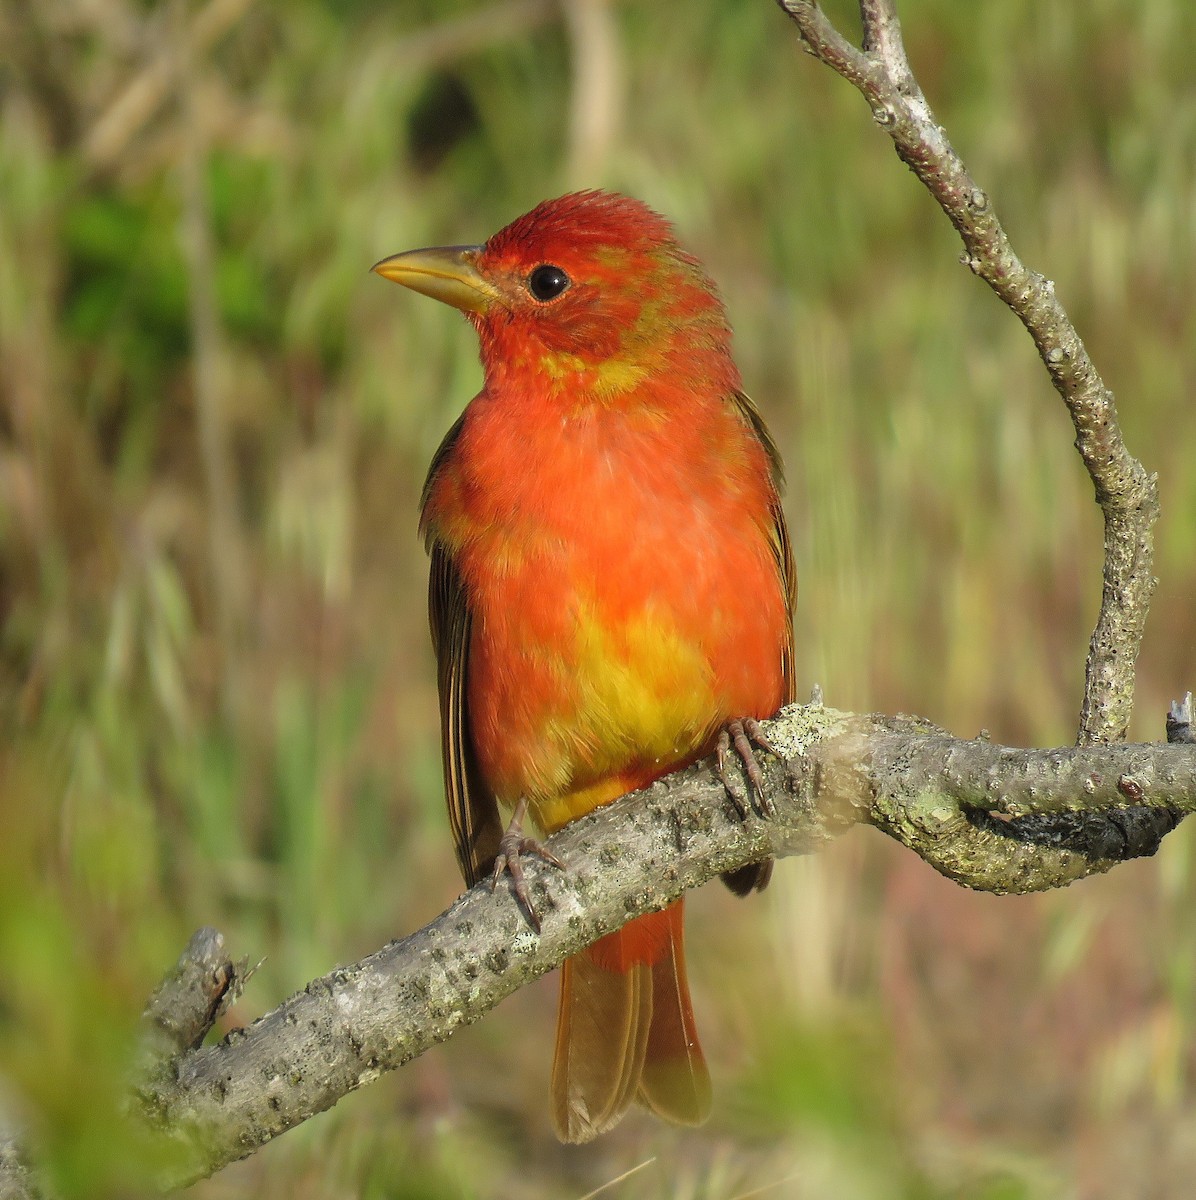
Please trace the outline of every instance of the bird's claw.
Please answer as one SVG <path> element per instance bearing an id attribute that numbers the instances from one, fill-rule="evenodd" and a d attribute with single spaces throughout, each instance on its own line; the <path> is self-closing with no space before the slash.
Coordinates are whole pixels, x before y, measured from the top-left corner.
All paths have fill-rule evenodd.
<path id="1" fill-rule="evenodd" d="M 742 818 L 746 820 L 750 811 L 750 802 L 741 785 L 728 771 L 728 760 L 732 747 L 740 760 L 761 813 L 766 817 L 775 816 L 775 806 L 764 790 L 762 772 L 753 750 L 753 744 L 781 759 L 784 757 L 768 738 L 759 721 L 752 718 L 730 720 L 720 733 L 716 748 L 717 772 L 726 792 Z"/>
<path id="2" fill-rule="evenodd" d="M 537 840 L 523 834 L 523 822 L 527 808 L 526 798 L 521 798 L 516 807 L 506 831 L 500 840 L 491 881 L 491 892 L 495 890 L 500 879 L 504 873 L 510 875 L 514 892 L 532 927 L 538 934 L 541 929 L 541 922 L 537 911 L 531 899 L 522 863 L 523 855 L 534 855 L 558 869 L 565 870 L 565 864 Z"/>

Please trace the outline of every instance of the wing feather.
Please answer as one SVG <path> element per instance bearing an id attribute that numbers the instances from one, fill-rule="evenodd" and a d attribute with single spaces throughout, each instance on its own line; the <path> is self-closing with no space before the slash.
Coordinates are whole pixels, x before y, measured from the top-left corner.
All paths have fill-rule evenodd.
<path id="1" fill-rule="evenodd" d="M 771 528 L 770 538 L 779 578 L 786 598 L 787 610 L 790 616 L 781 650 L 785 690 L 784 703 L 790 703 L 795 699 L 794 646 L 792 618 L 797 598 L 797 578 L 791 543 L 780 498 L 785 485 L 783 464 L 778 448 L 753 401 L 743 392 L 735 392 L 732 397 L 737 410 L 764 449 L 769 460 L 773 485 L 773 496 L 770 505 Z"/>
<path id="2" fill-rule="evenodd" d="M 794 639 L 792 617 L 796 602 L 797 588 L 796 571 L 790 539 L 780 497 L 784 487 L 783 463 L 776 445 L 756 406 L 745 393 L 734 392 L 733 401 L 740 416 L 750 428 L 768 456 L 774 492 L 770 504 L 770 542 L 789 616 L 780 650 L 784 691 L 783 701 L 786 705 L 795 699 Z M 721 878 L 726 886 L 737 895 L 744 896 L 767 887 L 772 871 L 774 861 L 770 858 L 723 874 Z"/>
<path id="3" fill-rule="evenodd" d="M 445 799 L 459 865 L 467 885 L 471 886 L 491 871 L 503 829 L 496 799 L 480 775 L 470 728 L 468 705 L 468 672 L 472 619 L 467 590 L 449 550 L 425 527 L 431 561 L 429 584 L 429 613 L 432 641 L 437 661 Z M 452 426 L 433 459 L 421 504 L 424 511 L 433 479 L 461 430 L 463 417 Z"/>
<path id="4" fill-rule="evenodd" d="M 467 685 L 470 634 L 472 621 L 466 592 L 452 559 L 441 544 L 433 542 L 429 595 L 429 613 L 438 671 L 445 798 L 459 864 L 466 882 L 470 887 L 490 871 L 503 830 L 496 800 L 484 783 L 478 770 L 469 724 Z"/>

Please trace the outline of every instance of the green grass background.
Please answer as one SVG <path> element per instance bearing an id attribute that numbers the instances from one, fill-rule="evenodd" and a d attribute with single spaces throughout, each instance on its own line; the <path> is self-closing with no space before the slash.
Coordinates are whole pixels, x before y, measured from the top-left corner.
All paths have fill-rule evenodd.
<path id="1" fill-rule="evenodd" d="M 0 1107 L 21 1113 L 48 1178 L 64 1198 L 141 1195 L 146 1162 L 119 1125 L 123 1072 L 136 1012 L 194 927 L 209 922 L 260 967 L 228 1022 L 249 1022 L 309 979 L 433 918 L 459 891 L 440 795 L 437 721 L 415 506 L 431 451 L 480 382 L 473 335 L 456 314 L 368 275 L 371 262 L 410 246 L 480 240 L 539 200 L 578 185 L 625 189 L 665 211 L 721 284 L 745 378 L 784 450 L 799 578 L 798 677 L 838 708 L 917 712 L 955 731 L 1020 744 L 1066 744 L 1074 736 L 1088 636 L 1099 600 L 1100 522 L 1065 413 L 1019 324 L 958 261 L 958 240 L 848 86 L 800 52 L 793 30 L 769 0 L 623 0 L 595 7 L 613 43 L 614 82 L 590 102 L 583 83 L 604 59 L 563 6 L 519 0 L 213 0 L 159 4 L 129 0 L 0 1 Z M 556 1145 L 546 1115 L 554 981 L 532 986 L 446 1045 L 194 1190 L 195 1197 L 586 1197 L 652 1198 L 1185 1196 L 1196 1168 L 1193 831 L 1183 828 L 1150 860 L 1050 896 L 1007 900 L 964 893 L 870 831 L 854 831 L 818 859 L 783 863 L 768 894 L 746 905 L 711 887 L 689 901 L 691 980 L 717 1096 L 709 1125 L 682 1133 L 634 1112 L 613 1134 L 581 1150 Z M 1133 737 L 1158 739 L 1167 702 L 1196 682 L 1196 305 L 1196 7 L 1160 0 L 1045 5 L 1024 0 L 903 0 L 907 46 L 929 98 L 1028 262 L 1052 278 L 1118 400 L 1129 445 L 1161 479 L 1156 598 L 1141 663 Z M 578 134 L 578 106 L 608 121 L 593 139 Z M 851 4 L 828 10 L 854 29 Z"/>

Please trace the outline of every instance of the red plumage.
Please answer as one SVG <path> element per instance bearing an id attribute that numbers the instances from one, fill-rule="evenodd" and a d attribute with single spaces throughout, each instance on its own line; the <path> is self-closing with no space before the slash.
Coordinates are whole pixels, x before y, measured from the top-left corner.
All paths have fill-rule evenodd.
<path id="1" fill-rule="evenodd" d="M 635 200 L 589 191 L 543 203 L 476 248 L 413 252 L 379 264 L 381 273 L 462 307 L 478 330 L 486 383 L 437 452 L 426 487 L 422 520 L 433 558 L 431 612 L 440 673 L 448 803 L 462 868 L 471 883 L 488 867 L 502 832 L 498 812 L 524 798 L 546 832 L 711 750 L 721 728 L 733 718 L 769 716 L 792 696 L 792 560 L 779 500 L 780 464 L 761 419 L 741 390 L 723 306 L 697 261 L 680 249 L 666 220 Z M 689 1008 L 679 903 L 603 939 L 564 968 L 553 1089 L 557 1130 L 565 1140 L 585 1140 L 613 1124 L 634 1097 L 674 1121 L 698 1122 L 709 1108 L 709 1083 Z"/>

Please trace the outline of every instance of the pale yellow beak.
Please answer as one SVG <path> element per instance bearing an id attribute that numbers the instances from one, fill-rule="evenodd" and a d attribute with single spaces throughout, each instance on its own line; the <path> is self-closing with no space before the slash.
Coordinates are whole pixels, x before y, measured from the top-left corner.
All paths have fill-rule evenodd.
<path id="1" fill-rule="evenodd" d="M 480 274 L 476 265 L 483 246 L 451 246 L 419 249 L 394 255 L 375 264 L 371 270 L 385 278 L 467 312 L 484 313 L 499 297 L 498 290 Z"/>

